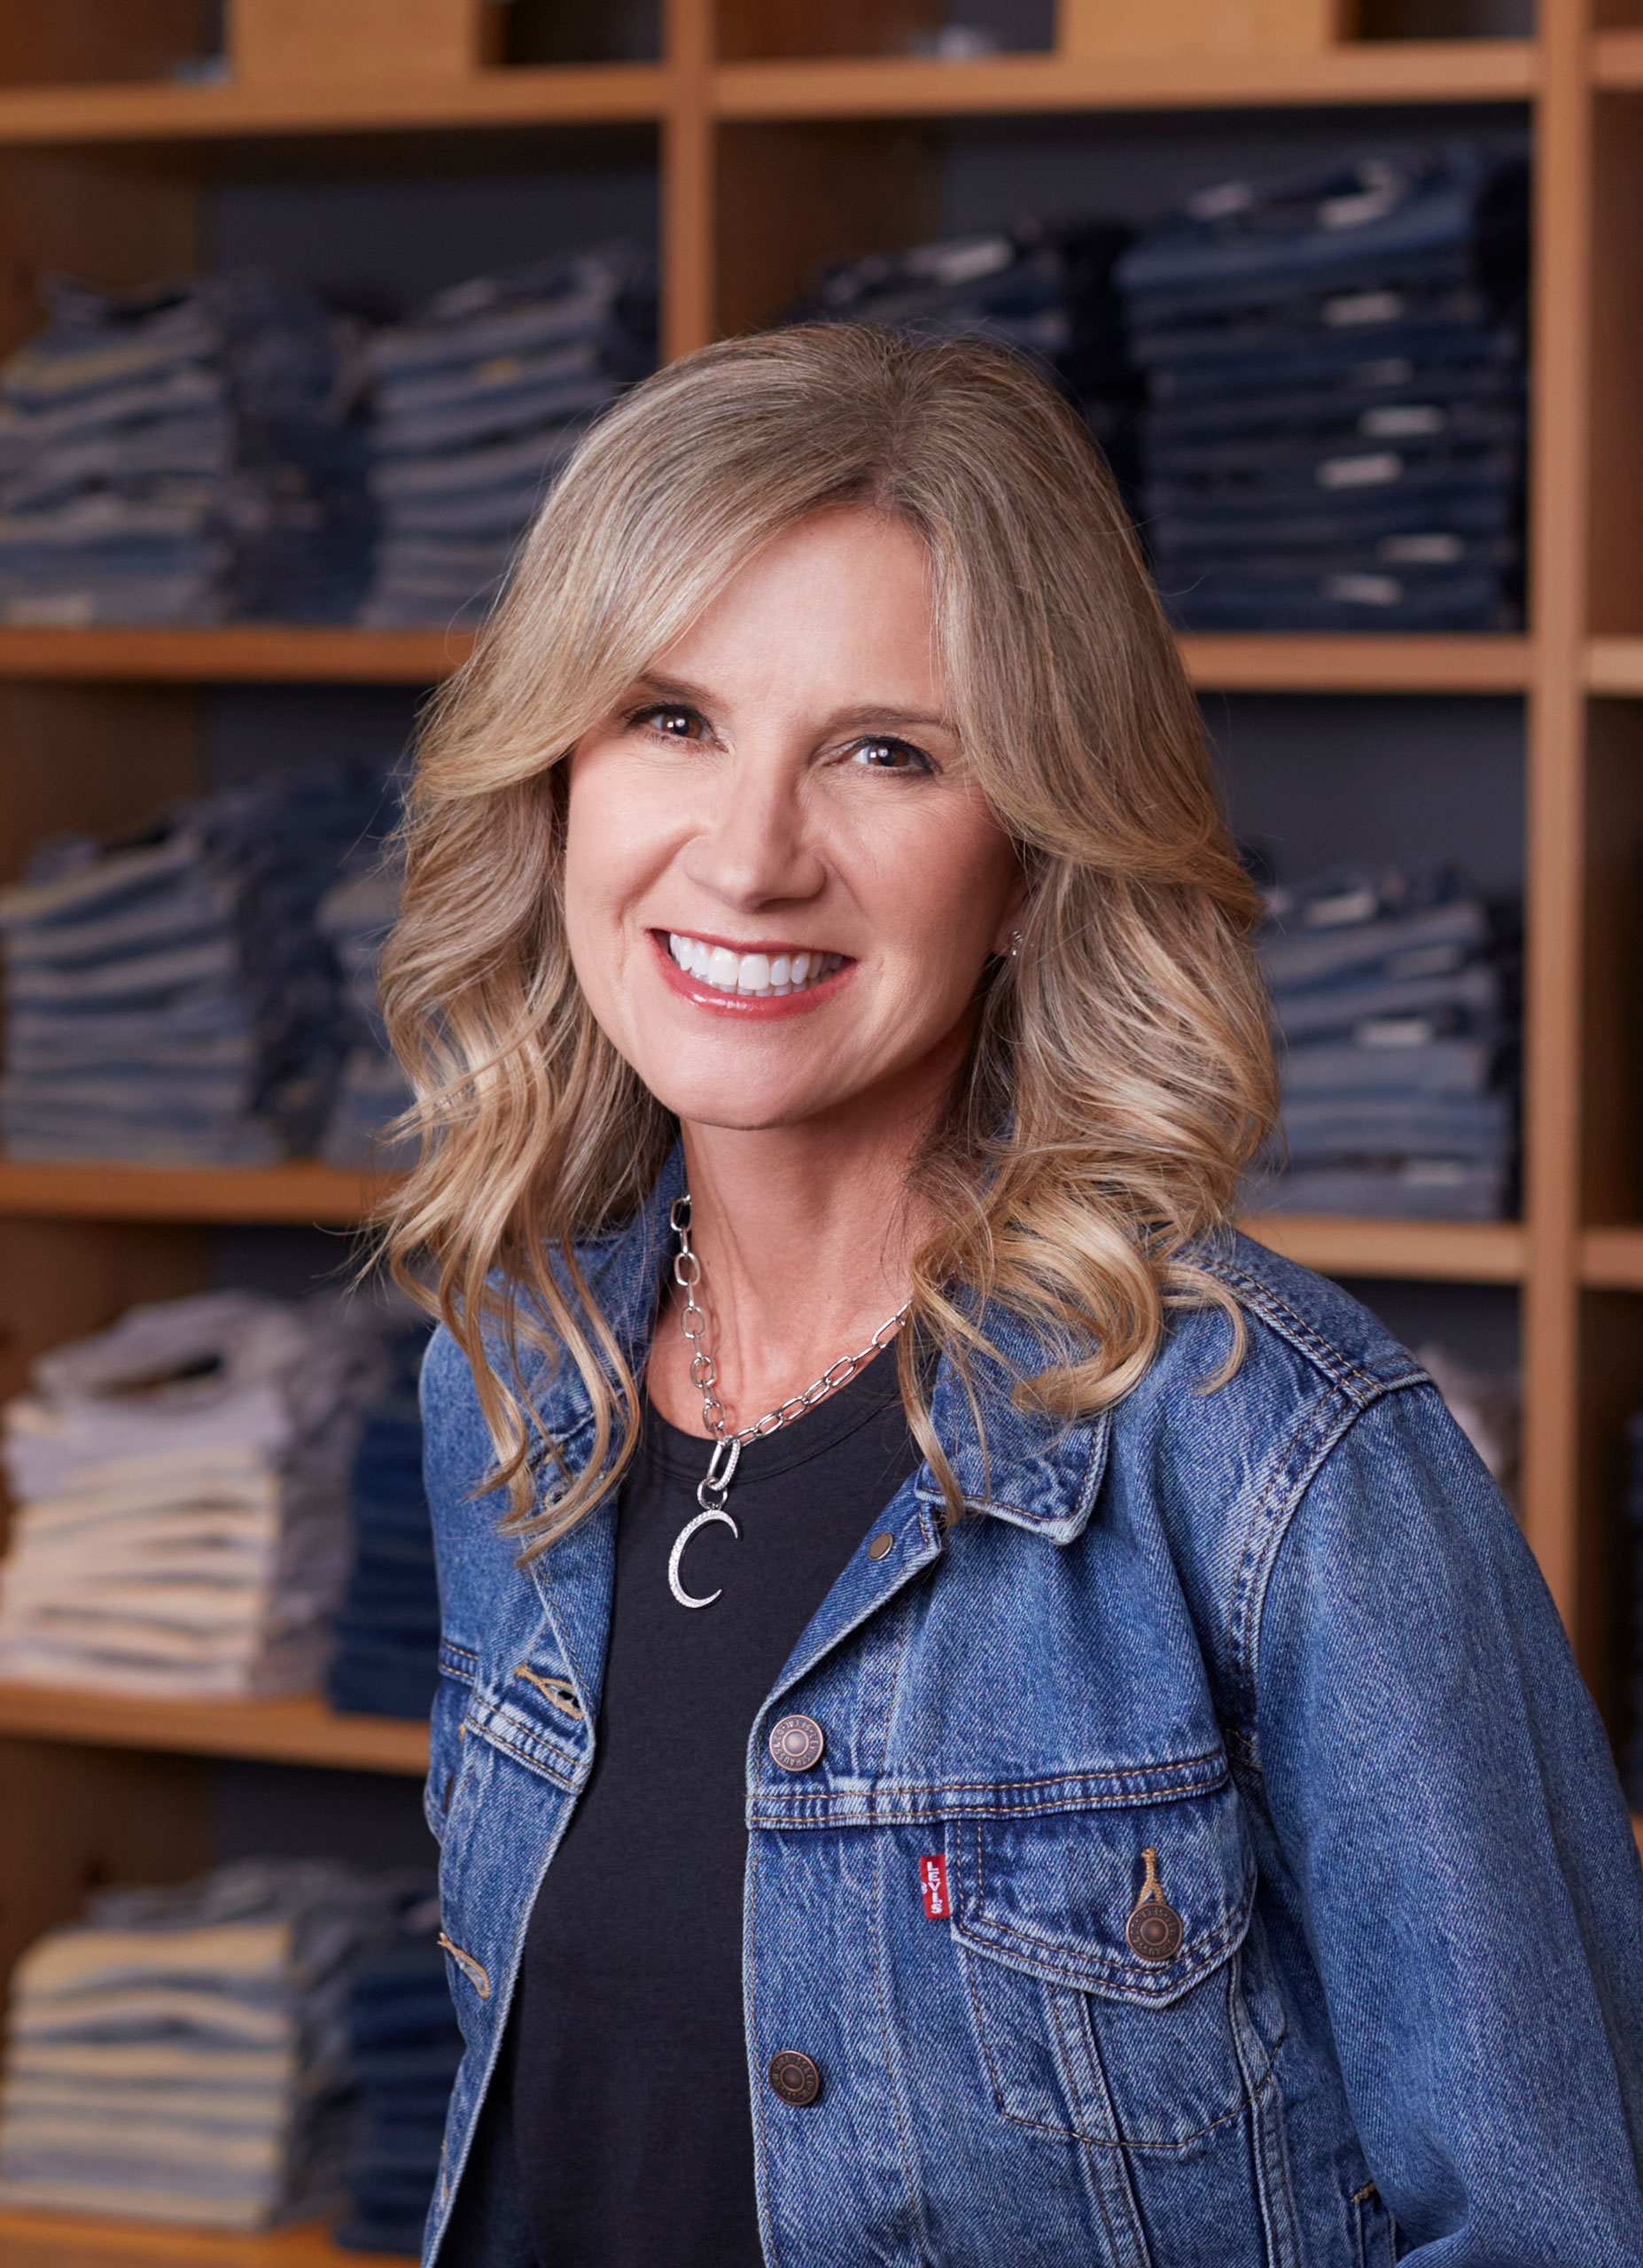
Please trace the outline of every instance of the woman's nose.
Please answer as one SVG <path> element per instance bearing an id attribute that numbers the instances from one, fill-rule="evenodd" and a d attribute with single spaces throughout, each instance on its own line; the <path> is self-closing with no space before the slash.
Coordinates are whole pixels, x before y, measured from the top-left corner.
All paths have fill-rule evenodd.
<path id="1" fill-rule="evenodd" d="M 713 784 L 704 822 L 689 844 L 682 861 L 688 877 L 727 904 L 747 907 L 777 901 L 811 898 L 823 887 L 826 869 L 801 775 L 784 766 L 744 757 L 724 768 Z"/>

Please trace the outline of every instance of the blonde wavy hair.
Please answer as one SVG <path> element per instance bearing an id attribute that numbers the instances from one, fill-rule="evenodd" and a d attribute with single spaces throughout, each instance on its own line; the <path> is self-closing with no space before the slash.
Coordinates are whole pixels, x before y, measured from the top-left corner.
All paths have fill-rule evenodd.
<path id="1" fill-rule="evenodd" d="M 855 505 L 909 524 L 929 551 L 939 656 L 966 762 L 1022 856 L 1031 882 L 1018 959 L 989 967 L 963 1071 L 915 1169 L 937 1228 L 914 1258 L 912 1301 L 919 1343 L 939 1345 L 971 1380 L 990 1301 L 1027 1321 L 1044 1359 L 1030 1376 L 1011 1371 L 1016 1402 L 1067 1419 L 1117 1401 L 1145 1374 L 1174 1303 L 1220 1306 L 1242 1347 L 1236 1306 L 1191 1248 L 1230 1214 L 1239 1177 L 1272 1125 L 1276 1093 L 1266 1008 L 1249 940 L 1260 907 L 1222 819 L 1198 711 L 1110 475 L 1081 420 L 1020 357 L 977 344 L 918 344 L 868 328 L 815 325 L 730 341 L 690 354 L 632 391 L 588 434 L 540 512 L 505 597 L 425 718 L 403 834 L 404 906 L 384 964 L 383 1002 L 394 1045 L 414 1084 L 420 1161 L 386 1208 L 385 1237 L 397 1276 L 443 1318 L 468 1355 L 525 1552 L 541 1550 L 616 1487 L 635 1450 L 640 1387 L 577 1262 L 576 1247 L 631 1217 L 650 1192 L 678 1129 L 596 1025 L 571 966 L 561 904 L 564 764 L 575 745 L 764 544 L 813 513 Z M 520 1379 L 526 1345 L 576 1365 L 596 1422 L 587 1468 L 541 1486 L 546 1443 Z M 899 1363 L 909 1423 L 957 1515 L 963 1503 L 932 1425 L 914 1332 L 901 1333 Z"/>

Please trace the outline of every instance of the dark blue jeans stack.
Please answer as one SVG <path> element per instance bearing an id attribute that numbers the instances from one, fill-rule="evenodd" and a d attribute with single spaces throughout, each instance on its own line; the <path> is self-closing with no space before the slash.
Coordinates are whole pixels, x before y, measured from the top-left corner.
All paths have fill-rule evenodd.
<path id="1" fill-rule="evenodd" d="M 345 622 L 356 611 L 369 569 L 373 528 L 362 429 L 347 408 L 346 330 L 302 284 L 249 269 L 113 294 L 58 279 L 46 286 L 47 326 L 0 366 L 0 621 L 75 625 L 108 622 L 199 624 L 239 617 Z"/>
<path id="2" fill-rule="evenodd" d="M 1514 1198 L 1516 1124 L 1515 1088 L 1520 1025 L 1516 909 L 1488 905 L 1445 879 L 1413 888 L 1398 876 L 1347 872 L 1294 889 L 1268 892 L 1273 911 L 1261 949 L 1280 1040 L 1283 1076 L 1282 1149 L 1250 1200 L 1257 1209 L 1482 1221 L 1503 1216 Z"/>
<path id="3" fill-rule="evenodd" d="M 1149 402 L 1141 429 L 1141 516 L 1161 586 L 1178 624 L 1189 630 L 1506 631 L 1522 625 L 1528 175 L 1524 159 L 1464 144 L 1425 152 L 1394 151 L 1274 184 L 1229 182 L 1203 193 L 1121 256 L 1115 273 L 1127 306 L 1132 355 L 1147 373 Z"/>
<path id="4" fill-rule="evenodd" d="M 405 323 L 376 330 L 365 348 L 371 377 L 370 485 L 382 517 L 373 578 L 361 620 L 378 627 L 476 621 L 494 600 L 542 496 L 588 425 L 628 384 L 656 366 L 656 290 L 652 262 L 630 245 L 617 245 L 460 284 L 434 299 Z"/>
<path id="5" fill-rule="evenodd" d="M 352 1494 L 354 1554 L 328 1676 L 329 1698 L 339 1710 L 425 1720 L 438 1683 L 440 1607 L 430 1512 L 422 1481 L 423 1436 L 417 1383 L 428 1330 L 415 1324 L 389 1340 L 393 1379 L 368 1412 L 354 1464 Z"/>
<path id="6" fill-rule="evenodd" d="M 314 1151 L 326 1122 L 347 1036 L 339 967 L 315 911 L 346 856 L 368 835 L 382 797 L 381 773 L 370 766 L 316 766 L 259 787 L 224 791 L 171 807 L 137 835 L 108 845 L 77 837 L 43 845 L 21 882 L 0 893 L 0 948 L 4 948 L 4 1068 L 0 1076 L 0 1132 L 9 1154 L 47 1161 L 123 1159 L 159 1163 L 255 1164 Z"/>
<path id="7" fill-rule="evenodd" d="M 447 1979 L 445 1957 L 436 1944 L 437 1901 L 428 1900 L 426 1911 L 411 1911 L 396 1942 L 354 1974 L 350 2001 L 351 2063 L 359 2098 L 345 2171 L 349 2209 L 335 2233 L 339 2243 L 354 2249 L 417 2254 L 438 2176 L 447 2103 L 463 2049 Z"/>
<path id="8" fill-rule="evenodd" d="M 392 1052 L 378 1003 L 378 972 L 382 949 L 399 909 L 399 880 L 378 855 L 352 863 L 319 904 L 317 920 L 342 969 L 347 1048 L 320 1147 L 325 1161 L 345 1168 L 393 1165 L 402 1153 L 407 1163 L 414 1144 L 394 1144 L 382 1130 L 412 1102 L 410 1087 Z"/>
<path id="9" fill-rule="evenodd" d="M 1086 416 L 1126 488 L 1133 478 L 1133 426 L 1141 393 L 1138 377 L 1126 353 L 1123 306 L 1113 286 L 1114 265 L 1133 233 L 1122 223 L 1094 220 L 1055 227 L 1030 219 L 1008 230 L 932 243 L 899 254 L 875 254 L 826 272 L 814 296 L 788 311 L 787 321 L 845 320 L 881 325 L 923 338 L 979 338 L 1015 347 L 1047 365 Z"/>

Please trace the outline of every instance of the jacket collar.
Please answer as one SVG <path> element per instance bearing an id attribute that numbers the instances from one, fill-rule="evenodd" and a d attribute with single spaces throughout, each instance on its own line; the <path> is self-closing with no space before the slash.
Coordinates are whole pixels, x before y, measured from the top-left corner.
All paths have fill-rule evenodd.
<path id="1" fill-rule="evenodd" d="M 972 1363 L 973 1380 L 985 1433 L 985 1452 L 964 1384 L 945 1355 L 939 1365 L 932 1394 L 931 1418 L 968 1506 L 1063 1544 L 1075 1540 L 1088 1522 L 1106 1466 L 1111 1423 L 1110 1411 L 1069 1424 L 1016 1409 L 1010 1397 L 1010 1373 L 1030 1375 L 1035 1365 L 1033 1336 L 1018 1317 L 991 1305 L 983 1316 L 984 1334 L 1003 1359 Z M 684 1188 L 682 1148 L 675 1145 L 647 1202 L 630 1223 L 580 1254 L 590 1293 L 637 1377 L 648 1353 L 658 1294 L 674 1248 L 668 1211 Z M 564 1362 L 525 1382 L 537 1400 L 542 1425 L 572 1464 L 592 1429 L 591 1407 L 575 1367 Z M 926 1503 L 939 1505 L 942 1494 L 927 1463 L 914 1478 L 916 1495 Z"/>

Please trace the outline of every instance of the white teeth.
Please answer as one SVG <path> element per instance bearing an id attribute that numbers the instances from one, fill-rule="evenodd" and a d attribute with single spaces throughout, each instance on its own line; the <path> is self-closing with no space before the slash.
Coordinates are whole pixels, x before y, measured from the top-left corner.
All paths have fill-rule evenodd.
<path id="1" fill-rule="evenodd" d="M 669 955 L 684 972 L 720 990 L 745 997 L 785 997 L 823 980 L 842 967 L 842 956 L 809 951 L 769 955 L 760 952 L 740 954 L 724 946 L 711 946 L 683 933 L 668 932 L 667 938 Z"/>

